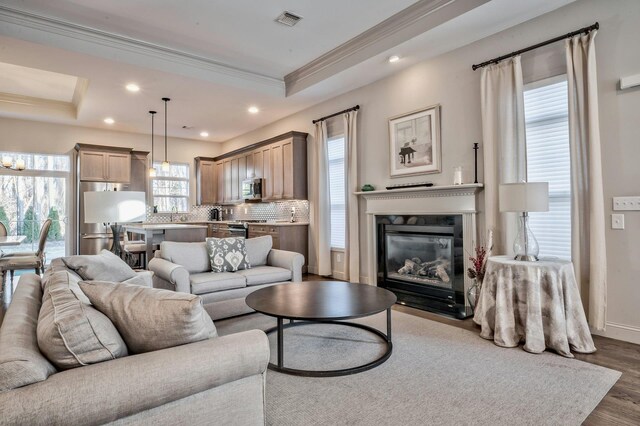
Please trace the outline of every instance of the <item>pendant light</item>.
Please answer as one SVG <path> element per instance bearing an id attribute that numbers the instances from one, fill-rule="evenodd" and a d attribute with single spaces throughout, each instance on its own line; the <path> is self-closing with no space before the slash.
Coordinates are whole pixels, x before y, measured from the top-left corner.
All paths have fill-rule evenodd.
<path id="1" fill-rule="evenodd" d="M 165 115 L 165 119 L 164 123 L 165 127 L 165 153 L 164 160 L 161 167 L 163 172 L 164 171 L 166 172 L 170 171 L 170 163 L 168 162 L 167 155 L 167 103 L 171 99 L 166 97 L 161 99 L 164 101 Z"/>
<path id="2" fill-rule="evenodd" d="M 149 177 L 156 177 L 157 174 L 154 165 L 154 117 L 157 112 L 155 111 L 148 111 L 151 115 L 151 141 L 152 145 L 151 154 L 151 166 L 149 169 Z"/>

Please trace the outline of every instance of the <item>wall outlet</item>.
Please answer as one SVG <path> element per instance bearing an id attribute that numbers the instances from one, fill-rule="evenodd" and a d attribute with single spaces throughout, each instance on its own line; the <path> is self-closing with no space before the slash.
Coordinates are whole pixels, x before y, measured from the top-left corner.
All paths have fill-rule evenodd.
<path id="1" fill-rule="evenodd" d="M 640 196 L 631 196 L 627 197 L 613 197 L 613 211 L 634 210 L 640 210 Z"/>
<path id="2" fill-rule="evenodd" d="M 336 256 L 337 263 L 338 262 L 342 262 L 342 254 L 340 253 L 339 252 Z"/>
<path id="3" fill-rule="evenodd" d="M 244 211 L 245 216 L 248 212 L 248 208 L 245 207 L 244 210 Z"/>
<path id="4" fill-rule="evenodd" d="M 611 225 L 612 229 L 624 229 L 624 214 L 612 214 L 611 217 Z"/>

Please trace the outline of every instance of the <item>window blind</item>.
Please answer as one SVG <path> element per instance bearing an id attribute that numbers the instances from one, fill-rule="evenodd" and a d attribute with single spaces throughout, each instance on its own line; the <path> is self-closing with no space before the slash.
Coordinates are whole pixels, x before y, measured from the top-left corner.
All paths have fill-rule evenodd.
<path id="1" fill-rule="evenodd" d="M 527 177 L 530 182 L 549 182 L 549 212 L 530 213 L 530 226 L 540 246 L 540 256 L 571 259 L 571 188 L 567 82 L 565 78 L 534 83 L 526 88 L 524 94 L 526 131 Z"/>
<path id="2" fill-rule="evenodd" d="M 332 248 L 345 249 L 346 215 L 345 203 L 346 198 L 345 189 L 345 143 L 343 135 L 328 140 L 328 165 L 330 201 L 331 225 L 331 233 L 330 240 Z"/>

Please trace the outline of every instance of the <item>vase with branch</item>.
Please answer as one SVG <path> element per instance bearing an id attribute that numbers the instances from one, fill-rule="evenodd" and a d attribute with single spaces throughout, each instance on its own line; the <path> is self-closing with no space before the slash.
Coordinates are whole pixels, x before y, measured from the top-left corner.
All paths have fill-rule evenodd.
<path id="1" fill-rule="evenodd" d="M 479 245 L 474 248 L 474 255 L 469 257 L 472 266 L 467 269 L 467 274 L 474 282 L 467 291 L 467 298 L 472 310 L 475 311 L 480 296 L 482 285 L 486 270 L 486 262 L 490 255 L 492 248 L 492 231 L 488 231 L 487 245 Z"/>

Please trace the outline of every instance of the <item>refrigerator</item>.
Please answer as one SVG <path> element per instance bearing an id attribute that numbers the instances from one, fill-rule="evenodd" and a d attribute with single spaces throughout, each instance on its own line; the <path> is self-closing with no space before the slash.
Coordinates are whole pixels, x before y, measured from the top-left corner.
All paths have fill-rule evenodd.
<path id="1" fill-rule="evenodd" d="M 113 239 L 111 230 L 109 226 L 101 223 L 85 223 L 84 216 L 84 193 L 90 191 L 125 191 L 129 189 L 127 184 L 97 182 L 80 182 L 78 190 L 77 209 L 78 238 L 77 245 L 79 254 L 83 255 L 98 254 L 103 248 L 108 250 L 112 247 Z"/>

